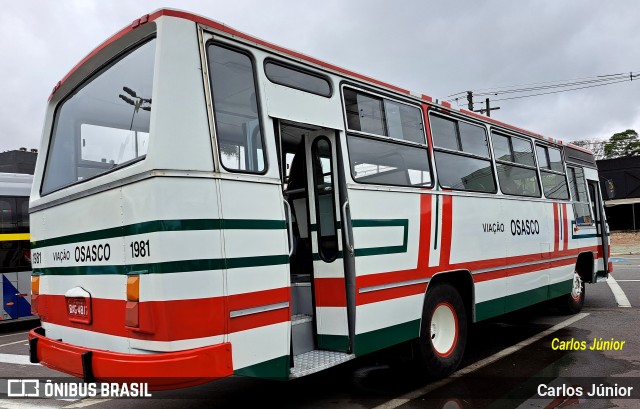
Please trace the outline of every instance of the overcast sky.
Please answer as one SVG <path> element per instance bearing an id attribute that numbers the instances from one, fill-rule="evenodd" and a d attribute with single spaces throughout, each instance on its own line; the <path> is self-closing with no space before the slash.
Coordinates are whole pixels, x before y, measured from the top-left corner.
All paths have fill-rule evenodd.
<path id="1" fill-rule="evenodd" d="M 0 77 L 2 85 L 0 96 L 0 151 L 20 148 L 39 148 L 45 107 L 52 88 L 74 65 L 100 43 L 136 18 L 162 7 L 178 8 L 206 16 L 271 42 L 410 90 L 441 98 L 460 91 L 588 77 L 640 70 L 640 1 L 545 0 L 493 1 L 372 0 L 276 1 L 271 0 L 191 1 L 60 0 L 52 1 L 3 1 L 0 16 Z M 616 132 L 631 128 L 640 131 L 640 79 L 635 81 L 588 89 L 494 103 L 502 109 L 492 112 L 492 117 L 529 130 L 567 141 L 588 138 L 605 138 Z"/>

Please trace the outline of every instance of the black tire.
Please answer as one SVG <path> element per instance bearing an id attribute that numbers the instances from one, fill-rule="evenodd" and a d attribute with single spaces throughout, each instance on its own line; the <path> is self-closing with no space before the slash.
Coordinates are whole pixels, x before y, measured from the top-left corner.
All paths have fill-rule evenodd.
<path id="1" fill-rule="evenodd" d="M 565 314 L 570 315 L 579 313 L 582 309 L 584 304 L 586 292 L 585 291 L 585 284 L 577 272 L 574 272 L 574 283 L 572 288 L 572 292 L 564 296 L 559 298 L 559 307 L 561 311 Z M 580 291 L 577 289 L 580 288 Z"/>
<path id="2" fill-rule="evenodd" d="M 456 289 L 449 284 L 440 284 L 428 289 L 426 294 L 418 343 L 418 359 L 421 369 L 428 377 L 437 378 L 448 376 L 456 370 L 462 359 L 466 345 L 467 331 L 467 320 L 465 308 L 462 298 Z M 453 317 L 453 339 L 451 339 L 451 317 Z M 438 311 L 438 316 L 433 315 Z"/>

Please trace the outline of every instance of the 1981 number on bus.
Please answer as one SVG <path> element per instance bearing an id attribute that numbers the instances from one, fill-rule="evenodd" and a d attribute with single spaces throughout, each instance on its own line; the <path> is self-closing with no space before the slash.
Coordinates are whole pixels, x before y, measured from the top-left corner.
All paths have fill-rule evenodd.
<path id="1" fill-rule="evenodd" d="M 145 257 L 150 256 L 150 247 L 149 240 L 144 241 L 135 241 L 130 243 L 131 253 L 131 257 L 134 258 Z"/>

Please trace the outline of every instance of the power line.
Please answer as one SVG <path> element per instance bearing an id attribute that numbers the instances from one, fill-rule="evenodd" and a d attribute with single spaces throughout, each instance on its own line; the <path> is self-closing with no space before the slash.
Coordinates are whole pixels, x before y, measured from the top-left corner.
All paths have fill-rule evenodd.
<path id="1" fill-rule="evenodd" d="M 629 79 L 629 74 L 626 74 L 624 77 L 620 76 L 615 77 L 598 79 L 594 80 L 573 82 L 569 83 L 558 84 L 535 87 L 514 89 L 501 91 L 488 92 L 480 93 L 473 94 L 479 96 L 490 95 L 495 95 L 513 93 L 517 93 L 535 91 L 547 89 L 561 88 L 572 87 L 572 86 L 589 84 L 598 83 L 606 83 L 613 82 L 617 80 L 628 81 Z M 631 75 L 638 75 L 638 73 L 631 73 Z"/>
<path id="2" fill-rule="evenodd" d="M 502 101 L 516 99 L 524 98 L 542 95 L 559 93 L 564 92 L 572 91 L 582 89 L 597 87 L 619 83 L 624 82 L 629 82 L 628 78 L 623 80 L 620 80 L 606 83 L 586 86 L 573 88 L 569 89 L 561 90 L 546 92 L 534 94 L 525 95 L 506 98 L 495 99 L 492 101 Z"/>
<path id="3" fill-rule="evenodd" d="M 634 76 L 638 76 L 640 71 L 632 71 L 627 73 L 607 74 L 594 77 L 586 77 L 567 80 L 561 80 L 541 82 L 499 87 L 479 89 L 475 91 L 476 95 L 496 95 L 504 93 L 512 93 L 532 91 L 547 89 L 567 87 L 594 83 L 609 82 L 628 77 L 631 82 Z M 470 91 L 463 91 L 446 96 L 451 100 L 456 100 L 462 97 Z M 461 97 L 453 98 L 449 98 L 459 95 Z M 517 88 L 519 87 L 527 87 L 525 88 Z"/>

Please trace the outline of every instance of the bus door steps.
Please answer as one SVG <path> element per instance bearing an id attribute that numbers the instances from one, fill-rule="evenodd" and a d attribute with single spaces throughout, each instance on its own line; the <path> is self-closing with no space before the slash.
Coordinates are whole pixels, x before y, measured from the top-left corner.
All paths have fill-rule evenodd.
<path id="1" fill-rule="evenodd" d="M 294 356 L 294 365 L 290 372 L 290 378 L 299 378 L 331 367 L 355 358 L 355 354 L 349 354 L 341 352 L 320 350 L 314 350 Z"/>
<path id="2" fill-rule="evenodd" d="M 291 317 L 291 328 L 293 352 L 294 355 L 302 354 L 310 351 L 315 348 L 314 342 L 313 319 L 312 315 L 304 314 L 296 314 Z"/>
<path id="3" fill-rule="evenodd" d="M 300 314 L 313 315 L 313 306 L 312 299 L 311 282 L 300 282 L 296 283 L 291 283 L 291 302 L 292 314 L 295 315 Z"/>

